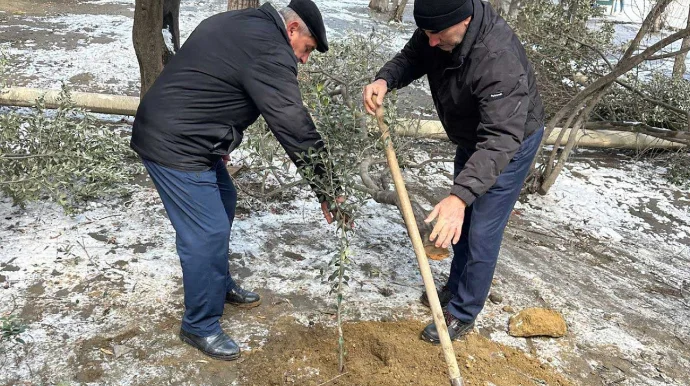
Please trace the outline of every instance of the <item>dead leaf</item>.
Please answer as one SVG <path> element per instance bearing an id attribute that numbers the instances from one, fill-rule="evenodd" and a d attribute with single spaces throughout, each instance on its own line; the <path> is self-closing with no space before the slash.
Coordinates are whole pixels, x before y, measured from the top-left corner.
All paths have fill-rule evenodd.
<path id="1" fill-rule="evenodd" d="M 99 350 L 105 354 L 109 355 L 113 355 L 115 354 L 111 351 L 103 348 L 99 348 L 101 349 Z"/>

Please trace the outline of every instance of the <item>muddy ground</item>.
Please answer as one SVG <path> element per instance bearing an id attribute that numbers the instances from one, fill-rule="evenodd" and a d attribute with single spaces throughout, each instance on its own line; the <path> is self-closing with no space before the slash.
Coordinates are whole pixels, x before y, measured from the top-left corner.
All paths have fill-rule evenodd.
<path id="1" fill-rule="evenodd" d="M 322 275 L 336 249 L 332 231 L 322 225 L 316 202 L 296 190 L 286 200 L 258 211 L 240 202 L 229 253 L 232 272 L 242 284 L 264 295 L 263 306 L 253 310 L 226 309 L 221 325 L 239 342 L 246 354 L 233 364 L 215 361 L 180 343 L 177 337 L 183 302 L 179 264 L 174 249 L 174 235 L 154 190 L 144 178 L 130 200 L 99 199 L 78 215 L 68 215 L 51 203 L 34 203 L 22 210 L 0 196 L 0 316 L 13 315 L 27 327 L 23 344 L 7 340 L 0 341 L 0 384 L 16 385 L 441 385 L 446 384 L 440 350 L 418 340 L 419 331 L 429 320 L 428 312 L 417 300 L 423 285 L 397 209 L 367 203 L 353 247 L 352 283 L 346 295 L 346 345 L 348 349 L 346 374 L 337 374 L 335 316 L 327 279 Z M 623 154 L 582 151 L 547 197 L 524 197 L 510 218 L 492 290 L 496 303 L 488 301 L 473 334 L 454 345 L 467 385 L 690 385 L 690 250 L 689 190 L 673 187 L 660 180 L 664 167 Z M 0 46 L 21 52 L 11 57 L 7 78 L 12 84 L 51 87 L 53 79 L 67 80 L 74 89 L 137 95 L 136 59 L 122 55 L 107 59 L 114 67 L 105 71 L 88 63 L 70 62 L 70 55 L 89 45 L 118 52 L 119 35 L 99 32 L 131 18 L 133 0 L 83 1 L 0 0 Z M 509 316 L 520 309 L 537 306 L 558 309 L 566 318 L 569 332 L 561 339 L 511 337 L 506 333 Z M 407 175 L 411 192 L 447 193 L 449 165 L 428 166 L 425 177 Z M 454 151 L 447 142 L 419 142 L 418 161 Z M 186 12 L 211 12 L 222 1 L 189 1 Z M 431 263 L 438 284 L 444 282 L 450 260 Z M 54 72 L 45 58 L 31 56 L 33 49 L 62 60 Z M 342 4 L 351 13 L 366 8 L 366 1 L 325 2 Z M 70 20 L 79 20 L 77 31 L 70 27 Z"/>

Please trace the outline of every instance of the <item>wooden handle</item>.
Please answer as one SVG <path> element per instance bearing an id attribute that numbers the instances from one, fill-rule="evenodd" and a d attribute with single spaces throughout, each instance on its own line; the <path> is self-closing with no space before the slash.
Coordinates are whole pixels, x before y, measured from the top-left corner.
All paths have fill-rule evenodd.
<path id="1" fill-rule="evenodd" d="M 417 259 L 432 313 L 433 319 L 440 338 L 442 348 L 447 365 L 452 386 L 462 386 L 462 381 L 454 351 L 436 289 L 424 247 L 415 219 L 412 208 L 392 143 L 388 126 L 384 122 L 384 108 L 380 105 L 376 110 L 376 116 L 382 139 L 384 143 L 388 164 L 391 172 L 403 216 Z M 376 96 L 372 96 L 374 102 Z"/>

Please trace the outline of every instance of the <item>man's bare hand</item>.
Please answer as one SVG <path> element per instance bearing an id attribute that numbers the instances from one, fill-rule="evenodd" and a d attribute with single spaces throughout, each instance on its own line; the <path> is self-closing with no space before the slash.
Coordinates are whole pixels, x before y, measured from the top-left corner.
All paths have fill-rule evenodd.
<path id="1" fill-rule="evenodd" d="M 438 219 L 429 238 L 430 241 L 435 241 L 436 248 L 446 248 L 451 244 L 456 244 L 459 240 L 461 235 L 465 212 L 466 205 L 464 201 L 454 195 L 450 195 L 437 204 L 425 222 L 429 223 L 438 217 Z"/>
<path id="2" fill-rule="evenodd" d="M 230 158 L 229 155 L 222 155 L 221 159 L 222 159 L 224 166 L 228 167 L 227 166 L 227 164 Z"/>
<path id="3" fill-rule="evenodd" d="M 366 110 L 369 114 L 374 115 L 377 108 L 383 104 L 384 97 L 388 90 L 387 83 L 384 79 L 379 79 L 365 86 L 363 92 L 363 98 L 364 106 Z M 371 100 L 373 95 L 377 96 L 375 101 Z"/>
<path id="4" fill-rule="evenodd" d="M 324 216 L 328 224 L 330 224 L 334 221 L 334 217 L 337 216 L 338 212 L 336 208 L 330 209 L 330 202 L 328 201 L 323 201 L 321 204 L 321 208 Z M 345 202 L 346 198 L 342 196 L 336 199 L 337 203 L 341 203 Z M 349 219 L 346 220 L 349 221 Z"/>

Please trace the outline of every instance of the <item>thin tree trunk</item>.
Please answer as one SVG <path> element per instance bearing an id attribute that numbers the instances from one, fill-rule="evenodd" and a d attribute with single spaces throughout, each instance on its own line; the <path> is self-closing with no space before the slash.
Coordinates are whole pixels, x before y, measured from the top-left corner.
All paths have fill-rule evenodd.
<path id="1" fill-rule="evenodd" d="M 228 0 L 228 10 L 239 10 L 249 8 L 258 8 L 260 4 L 259 5 L 259 0 Z"/>
<path id="2" fill-rule="evenodd" d="M 682 79 L 684 74 L 686 71 L 686 61 L 688 54 L 686 53 L 682 53 L 677 55 L 674 62 L 673 73 L 673 78 L 678 80 Z M 682 50 L 690 47 L 690 37 L 687 37 L 682 40 L 681 49 Z M 690 30 L 690 8 L 689 6 L 687 25 L 686 23 L 686 28 Z"/>
<path id="3" fill-rule="evenodd" d="M 580 113 L 578 118 L 571 131 L 568 141 L 564 149 L 561 153 L 559 159 L 551 173 L 545 176 L 544 180 L 538 192 L 543 195 L 547 193 L 556 180 L 565 165 L 565 163 L 576 144 L 577 134 L 580 129 L 583 128 L 589 118 L 590 113 L 597 104 L 601 98 L 606 92 L 606 88 L 602 88 L 602 90 L 595 96 L 591 99 Z M 573 116 L 577 115 L 577 112 L 573 112 Z"/>
<path id="4" fill-rule="evenodd" d="M 163 23 L 163 0 L 136 0 L 132 34 L 133 44 L 139 65 L 141 81 L 140 95 L 142 98 L 153 83 L 163 68 L 163 59 L 166 49 L 161 31 Z"/>
<path id="5" fill-rule="evenodd" d="M 180 43 L 179 34 L 179 6 L 180 0 L 136 0 L 132 36 L 135 52 L 139 63 L 141 83 L 140 96 L 142 97 L 154 82 L 166 64 L 179 48 Z M 164 36 L 162 32 L 165 28 L 170 35 L 170 47 L 166 45 Z"/>
<path id="6" fill-rule="evenodd" d="M 396 22 L 402 22 L 404 11 L 406 6 L 408 2 L 408 0 L 401 0 L 397 6 L 396 6 L 391 19 L 392 20 Z"/>

